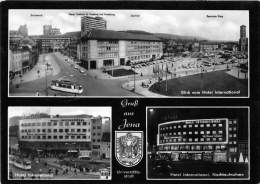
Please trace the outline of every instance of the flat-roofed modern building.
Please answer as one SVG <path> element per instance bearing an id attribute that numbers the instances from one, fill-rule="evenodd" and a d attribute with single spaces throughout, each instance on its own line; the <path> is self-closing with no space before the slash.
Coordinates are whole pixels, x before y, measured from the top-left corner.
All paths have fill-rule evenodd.
<path id="1" fill-rule="evenodd" d="M 81 60 L 83 65 L 88 69 L 96 69 L 108 66 L 118 66 L 133 63 L 146 62 L 155 59 L 159 58 L 163 55 L 162 42 L 161 40 L 152 34 L 148 33 L 139 32 L 119 31 L 105 30 L 93 29 L 81 38 Z"/>
<path id="2" fill-rule="evenodd" d="M 41 53 L 44 53 L 56 51 L 63 50 L 69 46 L 71 42 L 72 37 L 65 35 L 47 35 L 49 36 L 44 35 L 42 36 L 34 37 L 33 40 L 35 40 L 37 43 L 39 49 Z"/>
<path id="3" fill-rule="evenodd" d="M 29 118 L 28 117 L 20 120 L 19 125 L 19 145 L 21 150 L 35 151 L 39 150 L 44 151 L 68 152 L 77 151 L 91 150 L 91 144 L 92 138 L 91 131 L 92 121 L 93 117 L 88 115 L 58 116 L 43 117 L 37 118 L 33 117 Z"/>
<path id="4" fill-rule="evenodd" d="M 237 162 L 239 155 L 237 148 L 238 132 L 237 134 L 238 125 L 237 120 L 231 119 L 219 118 L 221 119 L 206 119 L 184 120 L 174 121 L 162 123 L 158 125 L 158 129 L 157 144 L 159 150 L 159 154 L 168 154 L 172 159 L 176 161 L 183 160 L 199 160 L 219 162 Z"/>

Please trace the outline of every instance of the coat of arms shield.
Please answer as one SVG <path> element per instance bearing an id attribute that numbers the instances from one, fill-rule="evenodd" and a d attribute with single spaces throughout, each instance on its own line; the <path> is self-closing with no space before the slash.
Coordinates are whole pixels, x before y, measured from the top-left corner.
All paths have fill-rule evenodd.
<path id="1" fill-rule="evenodd" d="M 143 132 L 141 131 L 115 131 L 115 153 L 117 161 L 122 165 L 126 167 L 131 167 L 136 165 L 142 160 L 143 154 Z"/>

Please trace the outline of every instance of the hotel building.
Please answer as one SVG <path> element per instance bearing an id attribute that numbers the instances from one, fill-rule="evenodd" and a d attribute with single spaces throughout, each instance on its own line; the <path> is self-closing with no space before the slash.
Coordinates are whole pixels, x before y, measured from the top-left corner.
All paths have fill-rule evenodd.
<path id="1" fill-rule="evenodd" d="M 174 161 L 187 160 L 200 160 L 218 162 L 237 162 L 239 157 L 238 146 L 238 124 L 237 120 L 233 119 L 225 119 L 206 119 L 184 120 L 167 122 L 159 124 L 158 127 L 157 145 L 159 150 L 158 153 L 163 154 L 169 155 Z"/>
<path id="2" fill-rule="evenodd" d="M 31 152 L 40 151 L 46 152 L 65 153 L 75 152 L 82 156 L 82 155 L 89 156 L 94 152 L 95 155 L 95 150 L 92 148 L 95 143 L 93 143 L 93 137 L 92 135 L 93 131 L 93 127 L 95 123 L 96 119 L 100 119 L 101 123 L 102 121 L 102 117 L 96 118 L 88 115 L 75 115 L 61 116 L 57 115 L 55 116 L 37 117 L 33 116 L 31 117 L 27 117 L 19 121 L 19 148 L 23 151 L 27 151 Z M 102 140 L 103 133 L 101 130 L 99 143 L 101 144 Z M 100 126 L 99 129 L 102 130 L 102 122 Z"/>
<path id="3" fill-rule="evenodd" d="M 81 61 L 84 66 L 88 69 L 97 69 L 109 66 L 115 66 L 126 65 L 132 63 L 137 63 L 151 61 L 149 60 L 160 58 L 163 54 L 162 42 L 160 39 L 149 33 L 122 31 L 103 30 L 97 29 L 93 29 L 81 38 Z"/>

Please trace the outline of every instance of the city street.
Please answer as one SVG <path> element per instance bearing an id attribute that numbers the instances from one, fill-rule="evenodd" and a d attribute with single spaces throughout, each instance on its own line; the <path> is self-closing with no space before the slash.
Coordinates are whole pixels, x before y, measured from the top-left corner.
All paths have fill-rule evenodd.
<path id="1" fill-rule="evenodd" d="M 47 62 L 50 64 L 54 71 L 59 71 L 59 73 L 55 75 L 47 74 L 47 81 L 45 77 L 38 77 L 37 71 L 35 69 L 35 76 L 33 80 L 26 82 L 18 83 L 19 87 L 15 84 L 10 84 L 9 89 L 10 96 L 36 96 L 37 91 L 39 92 L 39 96 L 46 96 L 48 93 L 48 96 L 74 96 L 74 94 L 64 92 L 56 91 L 50 89 L 50 85 L 52 80 L 62 78 L 60 77 L 65 77 L 82 85 L 84 90 L 80 96 L 137 96 L 136 94 L 124 89 L 120 86 L 125 82 L 128 80 L 126 79 L 112 79 L 108 80 L 96 78 L 87 74 L 87 72 L 82 73 L 78 70 L 74 69 L 69 62 L 65 62 L 64 56 L 59 53 L 50 53 L 45 55 L 42 57 L 46 57 Z M 47 83 L 47 92 L 46 89 L 46 81 Z M 54 67 L 59 67 L 58 69 Z"/>

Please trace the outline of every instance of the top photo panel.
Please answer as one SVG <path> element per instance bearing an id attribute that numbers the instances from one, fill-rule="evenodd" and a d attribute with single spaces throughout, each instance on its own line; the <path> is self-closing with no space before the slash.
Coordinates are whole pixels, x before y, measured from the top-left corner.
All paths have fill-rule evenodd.
<path id="1" fill-rule="evenodd" d="M 8 53 L 8 85 L 9 97 L 121 97 L 178 98 L 249 98 L 249 11 L 245 10 L 142 10 L 119 10 L 53 9 L 10 9 L 8 17 L 9 38 Z"/>

